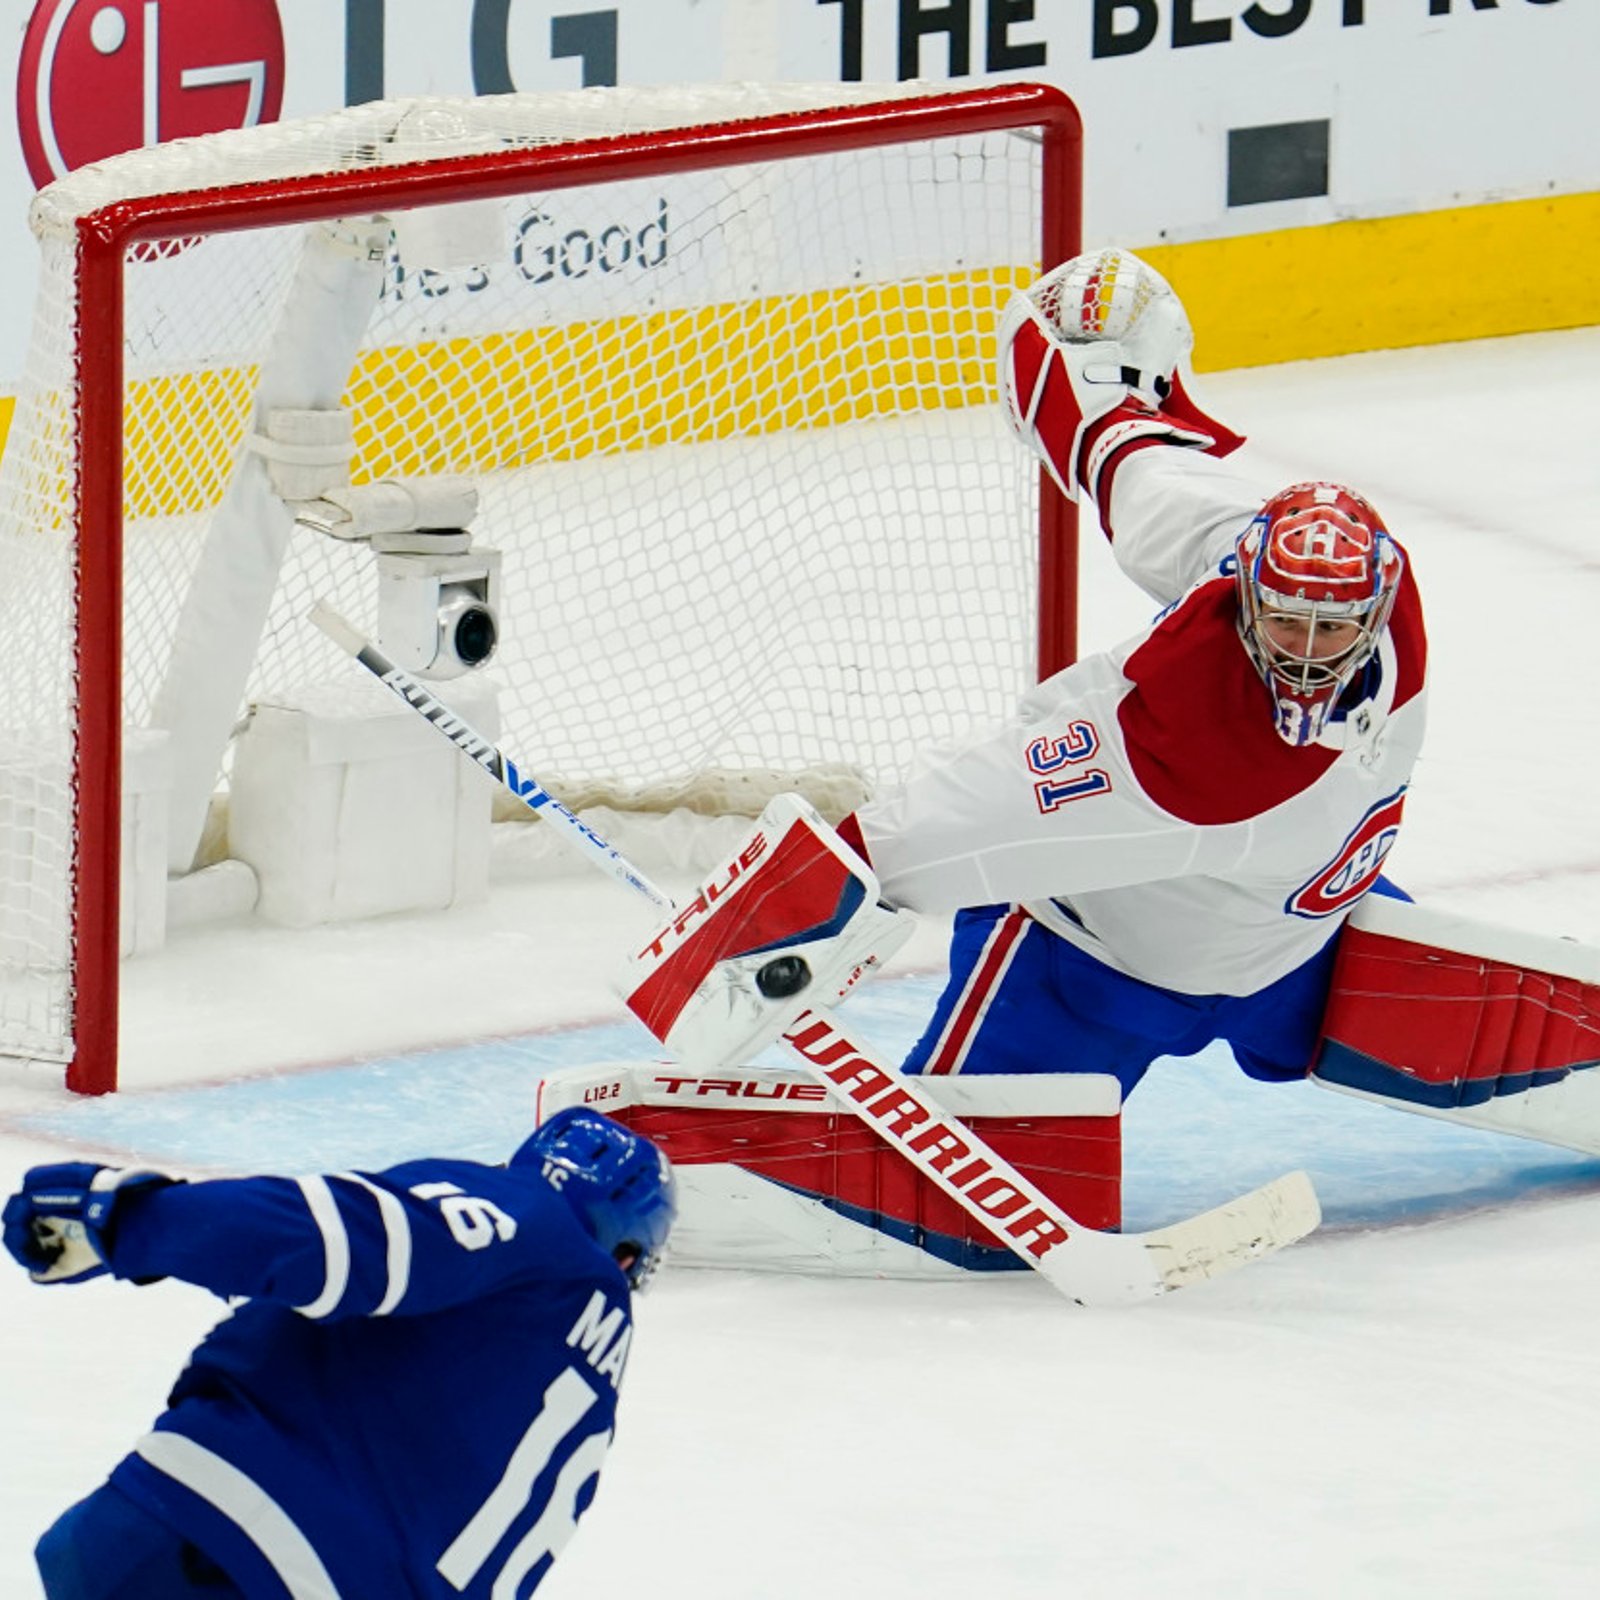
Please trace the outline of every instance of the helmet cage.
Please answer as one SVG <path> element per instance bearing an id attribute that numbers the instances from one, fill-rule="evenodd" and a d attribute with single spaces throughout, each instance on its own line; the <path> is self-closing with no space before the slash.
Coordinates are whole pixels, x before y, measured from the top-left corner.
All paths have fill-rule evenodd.
<path id="1" fill-rule="evenodd" d="M 1305 484 L 1287 490 L 1267 503 L 1237 543 L 1238 628 L 1246 651 L 1273 698 L 1277 732 L 1290 744 L 1309 744 L 1319 736 L 1339 698 L 1374 655 L 1394 607 L 1404 559 L 1370 505 L 1358 495 L 1329 484 Z M 1353 623 L 1358 631 L 1341 650 L 1323 656 L 1314 652 L 1319 624 Z M 1274 637 L 1269 626 L 1276 617 L 1293 622 L 1305 634 L 1303 652 Z"/>
<path id="2" fill-rule="evenodd" d="M 1262 675 L 1297 697 L 1315 696 L 1331 689 L 1340 693 L 1375 651 L 1388 610 L 1380 618 L 1376 602 L 1364 606 L 1343 602 L 1310 601 L 1252 587 L 1245 597 L 1243 611 L 1246 644 Z M 1311 652 L 1318 630 L 1329 623 L 1353 623 L 1357 631 L 1346 646 L 1334 654 L 1319 656 Z M 1270 623 L 1279 618 L 1292 622 L 1305 633 L 1307 652 L 1297 652 L 1272 633 Z"/>

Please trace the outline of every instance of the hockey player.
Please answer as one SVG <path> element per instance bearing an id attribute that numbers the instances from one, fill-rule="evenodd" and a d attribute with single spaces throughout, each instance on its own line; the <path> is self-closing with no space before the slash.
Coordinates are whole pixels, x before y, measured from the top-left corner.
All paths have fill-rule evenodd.
<path id="1" fill-rule="evenodd" d="M 1314 1053 L 1340 925 L 1368 891 L 1395 893 L 1381 879 L 1423 733 L 1426 647 L 1420 599 L 1405 553 L 1365 497 L 1333 482 L 1274 488 L 1242 477 L 1226 460 L 1243 441 L 1196 406 L 1178 370 L 1192 342 L 1186 313 L 1165 280 L 1131 254 L 1108 249 L 1052 270 L 1008 308 L 999 336 L 1003 404 L 1012 426 L 1068 495 L 1093 499 L 1120 565 L 1163 609 L 1146 632 L 1039 684 L 1004 725 L 927 755 L 905 785 L 848 816 L 839 832 L 861 862 L 856 909 L 811 921 L 807 958 L 827 983 L 795 998 L 770 994 L 780 872 L 761 872 L 683 938 L 684 914 L 634 960 L 630 1004 L 665 1040 L 711 1040 L 734 1012 L 729 989 L 744 985 L 743 1045 L 758 1040 L 747 1014 L 764 1001 L 771 1020 L 844 993 L 864 958 L 852 945 L 844 973 L 829 971 L 822 946 L 881 937 L 868 923 L 875 892 L 889 907 L 956 915 L 948 984 L 906 1070 L 933 1073 L 1111 1072 L 1131 1092 L 1153 1060 L 1227 1040 L 1245 1073 L 1268 1080 L 1304 1077 Z M 715 957 L 720 980 L 706 985 L 693 967 Z M 745 908 L 765 906 L 765 928 Z"/>
<path id="2" fill-rule="evenodd" d="M 843 833 L 871 863 L 887 901 L 916 911 L 957 912 L 949 982 L 906 1068 L 931 1073 L 1108 1070 L 1131 1092 L 1152 1060 L 1226 1040 L 1245 1073 L 1265 1079 L 1302 1078 L 1312 1063 L 1340 924 L 1363 894 L 1393 891 L 1380 879 L 1424 732 L 1426 646 L 1421 605 L 1406 555 L 1369 501 L 1343 485 L 1310 482 L 1271 492 L 1223 462 L 1244 441 L 1195 407 L 1178 372 L 1192 340 L 1184 311 L 1167 283 L 1133 255 L 1112 249 L 1066 263 L 1012 303 L 1001 330 L 1001 373 L 1007 418 L 1068 494 L 1081 490 L 1095 502 L 1119 565 L 1165 609 L 1146 632 L 1037 686 L 1006 725 L 925 762 L 904 788 L 848 818 Z"/>
<path id="3" fill-rule="evenodd" d="M 675 1216 L 669 1164 L 649 1142 L 594 1111 L 578 1107 L 555 1114 L 501 1167 L 456 1160 L 417 1159 L 378 1173 L 191 1182 L 79 1163 L 35 1167 L 4 1209 L 4 1245 L 39 1283 L 77 1283 L 106 1273 L 141 1284 L 172 1276 L 244 1302 L 203 1341 L 176 1382 L 165 1412 L 99 1490 L 66 1512 L 36 1550 L 48 1600 L 175 1600 L 184 1596 L 245 1596 L 252 1600 L 397 1600 L 401 1596 L 521 1600 L 536 1588 L 591 1501 L 608 1446 L 631 1334 L 630 1295 L 653 1271 Z"/>

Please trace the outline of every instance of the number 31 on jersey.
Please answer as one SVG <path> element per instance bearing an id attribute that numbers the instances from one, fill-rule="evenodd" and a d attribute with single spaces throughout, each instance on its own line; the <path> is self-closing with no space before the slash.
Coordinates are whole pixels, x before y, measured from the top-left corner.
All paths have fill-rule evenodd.
<path id="1" fill-rule="evenodd" d="M 1034 739 L 1026 748 L 1027 768 L 1038 778 L 1033 787 L 1040 813 L 1048 814 L 1070 802 L 1110 792 L 1112 783 L 1104 771 L 1083 766 L 1099 752 L 1100 739 L 1094 724 L 1085 720 L 1076 720 L 1068 724 L 1065 734 L 1058 737 Z"/>

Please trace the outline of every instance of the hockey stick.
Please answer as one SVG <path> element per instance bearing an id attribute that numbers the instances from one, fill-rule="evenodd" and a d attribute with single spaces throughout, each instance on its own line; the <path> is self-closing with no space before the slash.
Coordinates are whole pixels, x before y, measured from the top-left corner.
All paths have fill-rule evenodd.
<path id="1" fill-rule="evenodd" d="M 1081 1227 L 1025 1177 L 937 1105 L 920 1081 L 874 1062 L 829 1015 L 808 1010 L 783 1035 L 786 1044 L 815 1080 L 1061 1292 L 1085 1305 L 1135 1302 L 1233 1270 L 1301 1239 L 1320 1223 L 1320 1209 L 1309 1177 L 1293 1172 L 1201 1215 L 1144 1234 L 1108 1234 Z M 619 852 L 460 717 L 326 605 L 318 601 L 310 620 L 515 796 L 556 825 L 566 840 L 607 874 L 667 910 L 671 898 L 634 868 Z"/>

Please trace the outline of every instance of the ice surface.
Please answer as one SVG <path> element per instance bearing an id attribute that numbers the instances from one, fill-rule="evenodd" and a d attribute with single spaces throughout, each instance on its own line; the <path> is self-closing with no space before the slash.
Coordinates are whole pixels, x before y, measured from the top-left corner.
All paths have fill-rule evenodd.
<path id="1" fill-rule="evenodd" d="M 1016 1274 L 923 1284 L 667 1270 L 641 1304 L 619 1435 L 597 1504 L 542 1593 L 677 1600 L 1061 1600 L 1277 1600 L 1564 1600 L 1593 1594 L 1600 1555 L 1600 1364 L 1593 1355 L 1600 1305 L 1591 1235 L 1600 1223 L 1600 1161 L 1385 1111 L 1309 1087 L 1251 1084 L 1210 1054 L 1156 1067 L 1127 1110 L 1128 1225 L 1152 1227 L 1300 1164 L 1316 1178 L 1329 1220 L 1322 1232 L 1270 1262 L 1130 1312 L 1085 1312 Z M 1422 900 L 1464 913 L 1600 943 L 1595 685 L 1600 682 L 1600 328 L 1215 375 L 1203 387 L 1212 408 L 1256 438 L 1250 449 L 1268 480 L 1342 476 L 1369 494 L 1413 553 L 1428 610 L 1434 672 L 1433 725 L 1389 872 Z M 179 935 L 162 959 L 126 968 L 125 1094 L 76 1102 L 44 1071 L 0 1075 L 0 1183 L 34 1162 L 85 1152 L 205 1171 L 385 1163 L 425 1149 L 497 1157 L 521 1136 L 530 1074 L 647 1049 L 605 981 L 612 961 L 650 914 L 600 879 L 544 880 L 530 872 L 479 909 L 294 935 L 226 928 Z M 150 1420 L 189 1346 L 221 1309 L 203 1293 L 174 1285 L 39 1291 L 8 1269 L 0 1286 L 0 1596 L 37 1596 L 28 1549 L 59 1508 L 93 1487 Z M 942 930 L 926 928 L 884 981 L 850 1002 L 855 1022 L 888 1049 L 907 1038 L 933 993 Z M 1084 646 L 1105 645 L 1142 624 L 1148 606 L 1086 541 Z"/>

